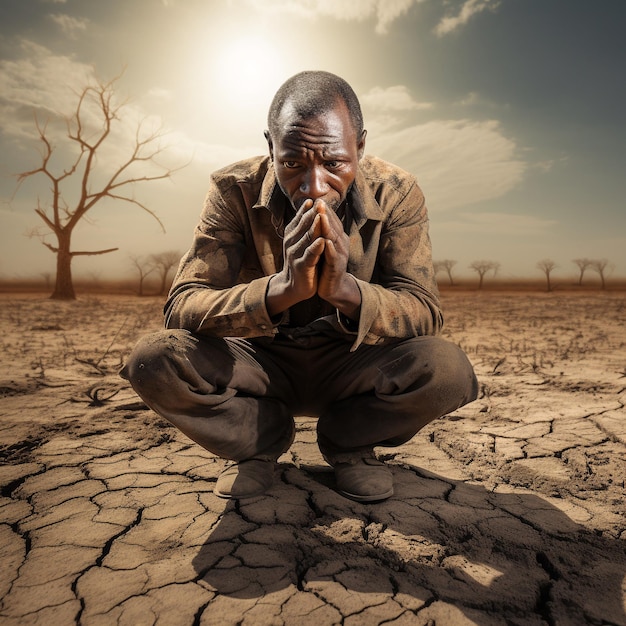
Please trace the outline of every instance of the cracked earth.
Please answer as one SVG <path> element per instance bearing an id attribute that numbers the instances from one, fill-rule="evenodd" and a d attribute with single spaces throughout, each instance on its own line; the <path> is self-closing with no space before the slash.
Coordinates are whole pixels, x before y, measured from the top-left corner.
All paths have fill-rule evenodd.
<path id="1" fill-rule="evenodd" d="M 315 420 L 298 418 L 296 442 L 277 464 L 274 487 L 264 496 L 236 504 L 216 498 L 211 490 L 223 464 L 150 412 L 115 373 L 139 336 L 161 326 L 161 300 L 117 296 L 85 297 L 74 303 L 56 303 L 37 296 L 0 295 L 0 487 L 0 622 L 3 626 L 216 625 L 528 625 L 626 624 L 626 419 L 626 298 L 623 293 L 538 293 L 448 292 L 442 294 L 447 323 L 444 335 L 464 348 L 475 366 L 482 387 L 479 400 L 430 425 L 405 446 L 377 450 L 394 471 L 395 495 L 385 503 L 365 505 L 346 500 L 333 490 L 333 476 L 315 445 Z"/>

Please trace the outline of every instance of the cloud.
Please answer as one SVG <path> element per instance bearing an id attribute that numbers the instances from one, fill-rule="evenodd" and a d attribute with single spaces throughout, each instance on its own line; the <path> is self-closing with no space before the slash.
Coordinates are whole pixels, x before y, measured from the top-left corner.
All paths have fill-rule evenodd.
<path id="1" fill-rule="evenodd" d="M 393 22 L 408 12 L 412 6 L 424 3 L 427 0 L 243 0 L 249 5 L 261 12 L 276 14 L 291 14 L 309 20 L 321 17 L 329 17 L 346 21 L 364 21 L 370 19 L 376 19 L 376 25 L 375 29 L 378 34 L 387 34 Z M 501 0 L 464 0 L 457 13 L 443 17 L 435 28 L 435 32 L 439 37 L 457 30 L 468 23 L 472 17 L 486 10 L 495 10 L 499 5 Z"/>
<path id="2" fill-rule="evenodd" d="M 69 56 L 55 55 L 41 45 L 25 40 L 21 42 L 21 56 L 14 60 L 0 60 L 0 130 L 20 148 L 27 146 L 40 146 L 35 121 L 35 116 L 53 148 L 53 156 L 50 162 L 53 172 L 60 172 L 74 162 L 79 152 L 78 144 L 68 139 L 66 120 L 75 114 L 80 94 L 88 86 L 96 86 L 97 80 L 93 67 L 77 62 Z M 102 176 L 109 175 L 131 155 L 138 120 L 144 120 L 142 138 L 161 125 L 160 118 L 148 115 L 137 106 L 127 105 L 123 113 L 112 125 L 110 135 L 98 150 L 98 164 L 97 173 Z M 81 119 L 84 137 L 88 139 L 100 133 L 103 126 L 103 118 L 99 103 L 88 93 L 81 106 Z M 114 93 L 112 107 L 119 107 L 119 100 Z M 140 163 L 137 167 L 146 167 L 146 163 Z M 28 165 L 22 169 L 31 169 L 34 165 Z M 33 164 L 39 165 L 38 159 L 34 159 Z"/>
<path id="3" fill-rule="evenodd" d="M 448 15 L 441 20 L 435 29 L 435 33 L 440 37 L 450 33 L 467 24 L 473 16 L 486 10 L 494 10 L 500 5 L 500 0 L 465 0 L 457 15 Z"/>
<path id="4" fill-rule="evenodd" d="M 429 109 L 433 108 L 433 103 L 419 102 L 413 99 L 407 87 L 403 85 L 397 85 L 385 89 L 377 86 L 373 88 L 368 92 L 360 96 L 360 102 L 364 109 L 374 112 L 405 111 Z"/>
<path id="5" fill-rule="evenodd" d="M 13 60 L 0 60 L 0 129 L 8 135 L 26 137 L 33 137 L 33 112 L 38 113 L 43 118 L 69 112 L 74 108 L 76 99 L 75 93 L 83 86 L 94 79 L 93 67 L 78 62 L 66 56 L 54 55 L 47 48 L 30 41 L 24 40 L 20 42 L 21 56 Z"/>
<path id="6" fill-rule="evenodd" d="M 479 106 L 485 108 L 501 108 L 507 109 L 509 108 L 507 104 L 497 103 L 487 98 L 475 91 L 471 91 L 462 98 L 453 103 L 458 106 L 465 107 Z"/>
<path id="7" fill-rule="evenodd" d="M 515 141 L 504 136 L 498 121 L 475 121 L 465 119 L 461 120 L 436 120 L 421 124 L 401 128 L 368 138 L 367 151 L 397 164 L 415 175 L 426 194 L 427 202 L 431 210 L 440 211 L 463 207 L 503 196 L 520 184 L 528 165 L 516 156 L 518 149 Z"/>
<path id="8" fill-rule="evenodd" d="M 341 20 L 350 21 L 363 21 L 372 18 L 376 19 L 376 32 L 380 34 L 386 34 L 392 22 L 402 15 L 406 14 L 412 6 L 424 2 L 425 0 L 289 0 L 246 0 L 247 3 L 262 12 L 281 13 L 290 13 L 305 19 L 314 19 L 318 17 L 330 17 Z"/>
<path id="9" fill-rule="evenodd" d="M 20 148 L 39 145 L 34 119 L 34 113 L 42 125 L 49 121 L 45 131 L 56 149 L 53 167 L 71 162 L 76 145 L 67 139 L 67 128 L 63 118 L 75 112 L 79 93 L 89 84 L 94 85 L 97 80 L 94 69 L 67 56 L 56 55 L 41 45 L 25 40 L 21 42 L 21 56 L 13 60 L 0 60 L 0 130 Z M 205 184 L 206 172 L 259 151 L 249 146 L 235 147 L 207 143 L 180 131 L 163 132 L 162 143 L 164 150 L 158 161 L 173 167 L 193 159 L 194 166 L 183 171 L 193 171 L 201 184 Z M 98 152 L 98 172 L 103 176 L 128 158 L 138 124 L 142 124 L 144 135 L 162 128 L 161 116 L 149 114 L 150 107 L 144 108 L 135 102 L 124 106 L 119 117 L 112 126 L 111 134 Z M 87 99 L 84 104 L 83 115 L 84 128 L 96 130 L 102 126 L 98 106 Z M 172 96 L 172 92 L 156 87 L 147 92 L 148 101 L 155 99 L 165 101 Z M 26 170 L 38 165 L 38 157 L 32 157 L 31 161 L 22 165 L 13 164 L 15 171 Z M 115 95 L 122 99 L 124 94 L 118 84 Z M 146 163 L 138 163 L 136 167 L 145 168 Z"/>
<path id="10" fill-rule="evenodd" d="M 74 38 L 81 31 L 85 31 L 89 22 L 86 18 L 77 18 L 64 14 L 50 14 L 49 18 L 57 24 L 67 36 Z"/>
<path id="11" fill-rule="evenodd" d="M 430 110 L 434 107 L 433 103 L 419 102 L 413 98 L 406 86 L 402 85 L 397 85 L 387 88 L 375 87 L 359 97 L 361 103 L 368 132 L 375 137 L 382 135 L 401 124 L 404 116 L 416 111 Z"/>
<path id="12" fill-rule="evenodd" d="M 79 95 L 87 86 L 97 86 L 98 79 L 92 66 L 81 63 L 68 56 L 53 54 L 48 48 L 24 39 L 20 45 L 22 55 L 14 60 L 0 60 L 0 131 L 18 140 L 31 140 L 38 137 L 34 121 L 34 114 L 42 125 L 47 125 L 46 133 L 55 143 L 67 145 L 65 119 L 75 114 Z M 126 145 L 134 139 L 137 120 L 144 120 L 144 131 L 160 127 L 161 119 L 147 114 L 139 106 L 127 104 L 124 108 L 124 115 L 112 125 L 112 133 L 108 145 Z M 81 118 L 87 132 L 101 128 L 102 118 L 99 105 L 88 96 L 84 101 L 81 110 Z M 119 99 L 114 97 L 120 93 L 114 95 L 112 106 L 119 106 Z M 105 157 L 106 149 L 100 151 L 100 156 Z"/>
<path id="13" fill-rule="evenodd" d="M 413 4 L 418 4 L 424 0 L 415 0 L 415 3 L 411 0 L 381 0 L 374 3 L 376 6 L 377 21 L 376 32 L 383 34 L 387 33 L 390 25 L 393 21 L 402 15 L 407 13 Z"/>

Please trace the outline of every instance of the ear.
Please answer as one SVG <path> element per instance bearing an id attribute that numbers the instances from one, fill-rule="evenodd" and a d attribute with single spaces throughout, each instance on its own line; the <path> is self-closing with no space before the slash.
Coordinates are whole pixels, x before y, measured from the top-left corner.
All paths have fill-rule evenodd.
<path id="1" fill-rule="evenodd" d="M 273 143 L 270 134 L 268 130 L 267 129 L 264 133 L 265 138 L 268 144 L 268 147 L 271 160 L 273 161 L 274 157 L 273 152 Z"/>
<path id="2" fill-rule="evenodd" d="M 363 130 L 361 136 L 357 145 L 358 159 L 360 160 L 363 156 L 365 147 L 365 143 L 367 132 L 366 130 Z"/>

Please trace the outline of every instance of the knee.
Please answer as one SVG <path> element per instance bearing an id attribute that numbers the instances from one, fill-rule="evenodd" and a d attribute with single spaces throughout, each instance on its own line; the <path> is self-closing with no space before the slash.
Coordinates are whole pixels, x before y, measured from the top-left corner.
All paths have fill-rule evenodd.
<path id="1" fill-rule="evenodd" d="M 404 371 L 412 382 L 408 384 L 420 386 L 428 382 L 432 387 L 440 386 L 448 388 L 458 387 L 467 390 L 467 396 L 473 396 L 477 387 L 476 379 L 473 368 L 466 354 L 455 344 L 438 337 L 420 337 L 403 342 L 400 347 L 401 353 L 400 362 L 404 363 L 400 369 Z"/>
<path id="2" fill-rule="evenodd" d="M 447 414 L 476 399 L 478 390 L 478 383 L 472 366 L 466 354 L 455 344 L 437 337 L 425 337 L 410 340 L 403 345 L 401 361 L 403 365 L 397 369 L 397 388 L 401 393 L 407 411 L 415 413 L 424 424 L 439 416 Z"/>
<path id="3" fill-rule="evenodd" d="M 458 407 L 476 399 L 478 392 L 478 382 L 473 367 L 464 351 L 455 344 L 440 338 L 434 338 L 433 344 L 427 357 L 429 361 L 431 375 L 434 386 L 439 388 L 439 393 L 450 398 L 458 397 Z"/>
<path id="4" fill-rule="evenodd" d="M 170 377 L 172 369 L 172 362 L 194 349 L 198 340 L 190 333 L 184 330 L 164 330 L 144 336 L 134 347 L 120 373 L 122 377 L 130 381 L 134 388 L 140 388 L 148 383 L 152 386 L 164 383 Z"/>
<path id="5" fill-rule="evenodd" d="M 437 337 L 432 339 L 428 344 L 424 355 L 427 361 L 427 365 L 432 369 L 433 373 L 448 377 L 459 375 L 474 375 L 473 368 L 467 356 L 460 347 L 449 341 Z"/>

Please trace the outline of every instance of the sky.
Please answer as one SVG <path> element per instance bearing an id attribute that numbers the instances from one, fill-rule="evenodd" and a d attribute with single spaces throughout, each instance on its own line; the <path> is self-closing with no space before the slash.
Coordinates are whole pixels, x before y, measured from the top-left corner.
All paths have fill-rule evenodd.
<path id="1" fill-rule="evenodd" d="M 59 120 L 75 111 L 78 93 L 86 85 L 117 78 L 114 91 L 123 105 L 119 121 L 98 158 L 98 172 L 103 175 L 127 156 L 137 123 L 164 131 L 160 163 L 165 166 L 187 165 L 165 180 L 136 185 L 133 196 L 158 217 L 164 228 L 146 211 L 128 202 L 107 201 L 95 206 L 73 232 L 73 250 L 120 249 L 107 255 L 74 257 L 73 275 L 97 279 L 132 272 L 131 258 L 174 249 L 183 254 L 190 245 L 211 172 L 234 161 L 267 152 L 264 136 L 267 110 L 274 92 L 288 77 L 302 70 L 325 69 L 346 78 L 361 100 L 367 131 L 366 152 L 391 161 L 414 174 L 427 199 L 434 260 L 454 259 L 456 275 L 472 275 L 469 264 L 480 259 L 498 262 L 500 278 L 541 278 L 537 263 L 547 258 L 557 263 L 553 278 L 576 276 L 575 258 L 607 259 L 613 276 L 626 276 L 626 37 L 626 0 L 106 0 L 0 0 L 0 279 L 36 277 L 54 269 L 54 254 L 41 243 L 46 228 L 34 209 L 50 206 L 50 184 L 40 173 L 18 187 L 15 175 L 41 166 L 35 119 L 45 128 L 55 147 L 51 164 L 60 174 L 76 153 Z M 77 189 L 69 185 L 66 198 L 71 205 Z"/>

